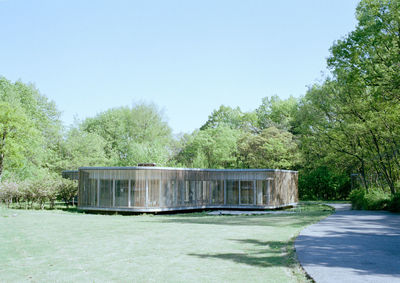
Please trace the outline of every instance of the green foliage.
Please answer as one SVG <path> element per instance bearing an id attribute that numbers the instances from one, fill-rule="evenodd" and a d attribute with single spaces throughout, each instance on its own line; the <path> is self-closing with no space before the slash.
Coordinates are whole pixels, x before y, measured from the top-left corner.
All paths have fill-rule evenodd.
<path id="1" fill-rule="evenodd" d="M 41 138 L 38 132 L 28 118 L 19 107 L 10 105 L 9 103 L 0 101 L 0 179 L 3 171 L 8 171 L 21 169 L 32 164 L 31 162 L 38 162 L 36 155 L 42 153 L 40 146 Z M 24 173 L 19 172 L 20 175 Z"/>
<path id="2" fill-rule="evenodd" d="M 388 209 L 393 212 L 400 212 L 400 193 L 395 193 L 390 200 L 389 204 L 388 205 Z"/>
<path id="3" fill-rule="evenodd" d="M 341 40 L 337 41 L 331 49 L 332 56 L 328 59 L 328 64 L 334 75 L 333 81 L 328 83 L 330 87 L 328 95 L 331 112 L 324 111 L 325 117 L 329 115 L 330 121 L 327 133 L 331 141 L 339 148 L 343 147 L 344 153 L 353 155 L 359 162 L 360 172 L 367 171 L 383 176 L 393 195 L 396 191 L 395 184 L 400 178 L 400 157 L 399 152 L 400 130 L 398 126 L 400 122 L 400 106 L 399 102 L 400 94 L 399 88 L 400 82 L 400 51 L 399 38 L 400 18 L 399 13 L 400 1 L 363 0 L 357 7 L 357 14 L 358 24 L 355 30 Z"/>
<path id="4" fill-rule="evenodd" d="M 214 110 L 208 118 L 207 122 L 199 130 L 205 130 L 211 128 L 217 128 L 221 126 L 226 126 L 232 129 L 242 130 L 248 132 L 257 132 L 258 130 L 257 126 L 258 122 L 257 114 L 254 112 L 242 112 L 240 108 L 232 108 L 228 106 L 221 105 L 218 110 Z"/>
<path id="5" fill-rule="evenodd" d="M 297 144 L 293 135 L 289 132 L 272 127 L 265 129 L 259 134 L 251 135 L 252 134 L 243 135 L 239 141 L 239 157 L 242 167 L 247 168 L 264 168 L 287 169 L 295 169 L 300 157 Z"/>
<path id="6" fill-rule="evenodd" d="M 342 174 L 335 172 L 331 169 L 325 166 L 320 166 L 322 167 L 317 167 L 309 171 L 305 170 L 300 171 L 299 176 L 299 195 L 300 199 L 305 200 L 335 200 L 346 199 L 349 194 L 351 188 L 350 185 L 350 180 L 348 174 Z"/>
<path id="7" fill-rule="evenodd" d="M 0 147 L 1 155 L 0 162 L 4 162 L 4 171 L 0 173 L 7 178 L 16 178 L 22 180 L 33 176 L 42 170 L 57 170 L 53 167 L 58 159 L 59 146 L 62 141 L 60 115 L 53 102 L 48 101 L 33 85 L 25 84 L 19 81 L 13 83 L 0 76 L 0 128 L 2 141 Z"/>
<path id="8" fill-rule="evenodd" d="M 275 127 L 286 130 L 291 130 L 293 126 L 294 118 L 297 108 L 298 104 L 298 100 L 292 96 L 285 100 L 280 99 L 277 95 L 269 97 L 262 98 L 262 103 L 256 110 L 257 117 L 259 126 L 262 130 L 271 127 Z"/>
<path id="9" fill-rule="evenodd" d="M 208 128 L 204 130 L 196 131 L 191 135 L 185 137 L 186 140 L 182 151 L 177 155 L 177 162 L 185 167 L 206 168 L 234 168 L 236 164 L 237 146 L 237 142 L 240 135 L 240 131 L 231 128 L 225 125 L 221 125 L 216 128 Z"/>
<path id="10" fill-rule="evenodd" d="M 166 164 L 170 158 L 170 147 L 172 140 L 171 129 L 164 120 L 162 113 L 154 104 L 138 104 L 131 108 L 125 107 L 111 109 L 102 113 L 93 118 L 88 118 L 80 125 L 80 129 L 84 132 L 96 135 L 104 140 L 105 144 L 102 144 L 105 154 L 111 165 L 118 166 L 134 166 L 138 163 L 147 162 L 154 162 L 161 166 Z M 102 143 L 98 140 L 97 144 Z"/>
<path id="11" fill-rule="evenodd" d="M 388 205 L 390 201 L 390 193 L 383 190 L 379 188 L 370 188 L 368 191 L 362 188 L 361 189 L 353 190 L 349 195 L 352 205 L 352 209 L 375 210 L 382 210 L 387 209 Z"/>
<path id="12" fill-rule="evenodd" d="M 67 134 L 66 139 L 61 148 L 61 158 L 58 164 L 58 167 L 63 170 L 68 169 L 74 170 L 80 167 L 87 166 L 104 166 L 111 165 L 110 161 L 107 157 L 105 150 L 106 145 L 106 141 L 102 137 L 95 133 L 90 133 L 80 130 L 76 128 L 71 128 Z"/>
<path id="13" fill-rule="evenodd" d="M 400 105 L 399 101 L 400 65 L 399 38 L 398 32 L 400 25 L 399 9 L 400 1 L 389 1 L 365 0 L 360 2 L 357 11 L 358 24 L 355 30 L 332 46 L 328 65 L 332 71 L 333 77 L 326 79 L 322 85 L 315 85 L 310 88 L 301 103 L 296 115 L 296 132 L 300 133 L 301 148 L 303 153 L 305 166 L 315 159 L 321 165 L 325 164 L 333 168 L 339 168 L 348 174 L 358 172 L 360 176 L 375 175 L 381 176 L 388 185 L 393 195 L 396 191 L 395 185 L 400 179 L 400 127 Z"/>

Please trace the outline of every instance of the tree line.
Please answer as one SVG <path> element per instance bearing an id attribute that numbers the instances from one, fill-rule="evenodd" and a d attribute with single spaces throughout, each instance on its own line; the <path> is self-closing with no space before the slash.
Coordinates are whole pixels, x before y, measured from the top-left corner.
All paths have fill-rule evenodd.
<path id="1" fill-rule="evenodd" d="M 94 116 L 77 122 L 70 128 L 64 128 L 60 120 L 60 113 L 55 104 L 50 101 L 31 84 L 26 84 L 20 81 L 12 82 L 3 77 L 0 78 L 0 179 L 21 181 L 42 178 L 49 174 L 54 176 L 67 169 L 73 170 L 83 166 L 134 166 L 138 163 L 154 162 L 161 166 L 204 168 L 270 168 L 298 170 L 300 196 L 305 199 L 339 199 L 347 197 L 351 189 L 350 174 L 357 173 L 367 191 L 372 185 L 369 176 L 378 176 L 382 189 L 388 189 L 392 195 L 399 191 L 400 182 L 400 0 L 362 0 L 355 11 L 358 22 L 356 29 L 332 45 L 327 63 L 331 75 L 323 78 L 321 83 L 310 86 L 305 94 L 298 98 L 281 99 L 277 96 L 265 97 L 254 111 L 243 112 L 239 107 L 221 106 L 213 111 L 203 125 L 191 133 L 174 136 L 163 114 L 155 104 L 140 103 L 135 105 L 110 109 Z"/>

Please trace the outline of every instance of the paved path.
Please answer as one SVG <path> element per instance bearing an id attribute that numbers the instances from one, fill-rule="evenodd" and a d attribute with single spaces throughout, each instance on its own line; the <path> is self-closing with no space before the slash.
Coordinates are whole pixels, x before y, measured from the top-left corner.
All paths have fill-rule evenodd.
<path id="1" fill-rule="evenodd" d="M 350 205 L 334 204 L 337 209 L 335 213 L 318 223 L 304 229 L 296 240 L 295 245 L 298 258 L 301 264 L 306 271 L 317 283 L 332 282 L 400 282 L 400 214 L 386 212 L 360 211 L 350 210 Z"/>

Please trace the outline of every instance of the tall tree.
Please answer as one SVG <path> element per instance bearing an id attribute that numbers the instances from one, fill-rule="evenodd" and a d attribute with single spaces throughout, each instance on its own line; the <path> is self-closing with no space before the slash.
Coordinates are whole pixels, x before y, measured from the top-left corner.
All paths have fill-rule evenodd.
<path id="1" fill-rule="evenodd" d="M 225 124 L 214 128 L 208 128 L 204 130 L 199 130 L 192 133 L 192 135 L 185 137 L 185 144 L 182 150 L 177 157 L 178 164 L 188 167 L 203 168 L 235 168 L 237 165 L 237 142 L 240 136 L 241 130 L 233 129 Z"/>
<path id="2" fill-rule="evenodd" d="M 297 109 L 298 100 L 292 96 L 287 99 L 282 99 L 275 95 L 276 96 L 266 97 L 262 99 L 262 103 L 256 110 L 257 117 L 259 126 L 262 130 L 273 126 L 274 127 L 290 131 L 292 128 L 293 118 Z"/>
<path id="3" fill-rule="evenodd" d="M 38 131 L 33 127 L 33 123 L 29 120 L 20 108 L 11 105 L 5 102 L 0 102 L 0 180 L 5 170 L 16 173 L 15 170 L 23 167 L 27 160 L 35 162 L 35 156 L 36 150 L 40 151 L 41 138 Z"/>
<path id="4" fill-rule="evenodd" d="M 82 131 L 77 128 L 73 128 L 68 131 L 65 141 L 62 145 L 61 150 L 61 155 L 62 157 L 59 162 L 58 167 L 64 169 L 75 170 L 80 167 L 87 166 L 103 166 L 112 165 L 110 160 L 107 157 L 104 149 L 106 145 L 106 141 L 100 136 L 95 133 L 90 133 Z"/>
<path id="5" fill-rule="evenodd" d="M 30 148 L 34 148 L 34 144 L 41 143 L 35 150 L 35 156 L 25 156 L 24 167 L 13 168 L 8 167 L 15 174 L 24 176 L 33 175 L 35 170 L 57 170 L 54 166 L 55 162 L 59 159 L 59 147 L 62 141 L 62 126 L 59 118 L 60 114 L 54 103 L 48 100 L 46 96 L 42 95 L 32 84 L 25 84 L 20 81 L 14 83 L 0 76 L 0 101 L 6 103 L 15 109 L 19 109 L 23 114 L 30 128 L 38 134 L 34 135 L 36 143 L 32 143 Z"/>
<path id="6" fill-rule="evenodd" d="M 296 169 L 299 162 L 299 153 L 297 144 L 294 137 L 290 132 L 272 127 L 269 128 L 265 129 L 259 134 L 242 136 L 238 143 L 239 153 L 239 159 L 242 167 L 247 168 L 264 168 L 287 169 Z"/>
<path id="7" fill-rule="evenodd" d="M 169 147 L 172 139 L 171 130 L 164 118 L 162 112 L 153 104 L 137 104 L 131 108 L 125 107 L 111 109 L 100 114 L 93 118 L 86 119 L 80 126 L 81 130 L 86 132 L 95 134 L 103 138 L 105 142 L 104 149 L 109 160 L 111 160 L 111 164 L 121 166 L 131 166 L 143 162 L 155 162 L 161 165 L 165 165 L 168 161 L 170 157 L 170 151 Z"/>
<path id="8" fill-rule="evenodd" d="M 216 128 L 220 126 L 227 126 L 233 129 L 239 129 L 244 131 L 253 132 L 258 132 L 257 121 L 257 116 L 255 112 L 242 112 L 239 107 L 233 108 L 227 106 L 221 105 L 218 109 L 213 111 L 209 116 L 207 121 L 199 130 L 204 130 L 210 128 Z"/>
<path id="9" fill-rule="evenodd" d="M 329 59 L 328 63 L 340 88 L 335 97 L 340 106 L 341 112 L 357 126 L 360 144 L 369 162 L 370 170 L 374 171 L 385 179 L 393 194 L 396 190 L 395 185 L 400 177 L 400 130 L 398 126 L 400 121 L 400 0 L 364 0 L 358 5 L 356 13 L 358 21 L 356 29 L 343 39 L 337 42 L 331 49 L 332 55 Z"/>

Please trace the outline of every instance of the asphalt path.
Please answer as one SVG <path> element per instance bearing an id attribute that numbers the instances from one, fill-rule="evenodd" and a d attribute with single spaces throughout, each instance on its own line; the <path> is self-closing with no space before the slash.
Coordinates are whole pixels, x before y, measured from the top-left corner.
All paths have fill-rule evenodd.
<path id="1" fill-rule="evenodd" d="M 400 214 L 381 211 L 364 211 L 350 210 L 350 205 L 342 204 L 331 204 L 336 208 L 336 212 L 318 223 L 305 228 L 300 234 L 295 242 L 296 253 L 301 264 L 305 270 L 317 283 L 332 282 L 400 282 Z"/>

